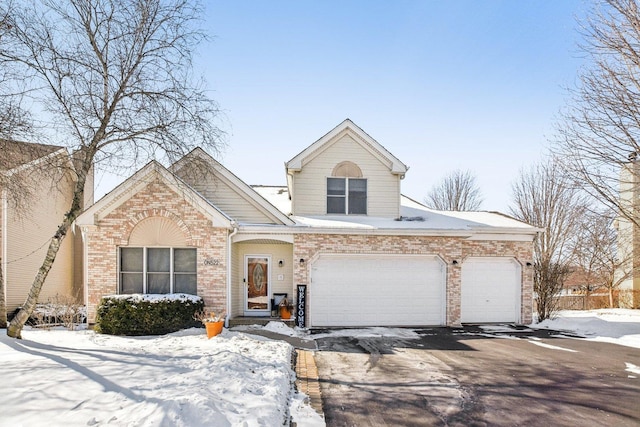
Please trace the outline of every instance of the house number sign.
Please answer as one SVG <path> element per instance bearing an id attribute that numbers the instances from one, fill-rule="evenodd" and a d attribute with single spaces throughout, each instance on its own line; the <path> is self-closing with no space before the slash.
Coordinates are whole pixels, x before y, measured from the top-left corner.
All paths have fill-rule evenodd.
<path id="1" fill-rule="evenodd" d="M 220 259 L 214 258 L 205 258 L 204 261 L 204 265 L 207 266 L 215 266 L 220 265 Z"/>
<path id="2" fill-rule="evenodd" d="M 299 284 L 297 286 L 297 307 L 296 311 L 295 320 L 296 326 L 301 327 L 305 327 L 306 321 L 305 315 L 306 307 L 306 289 L 307 285 Z"/>

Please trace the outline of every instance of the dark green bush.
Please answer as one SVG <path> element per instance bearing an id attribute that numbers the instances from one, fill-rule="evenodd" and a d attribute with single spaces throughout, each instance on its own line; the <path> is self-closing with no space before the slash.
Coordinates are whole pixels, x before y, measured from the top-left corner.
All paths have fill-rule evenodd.
<path id="1" fill-rule="evenodd" d="M 204 302 L 200 297 L 184 294 L 150 295 L 134 294 L 130 295 L 116 295 L 103 297 L 97 310 L 95 330 L 100 333 L 115 335 L 128 335 L 132 336 L 149 335 L 160 335 L 177 331 L 186 328 L 202 326 L 202 324 L 193 318 L 194 314 L 204 309 Z"/>

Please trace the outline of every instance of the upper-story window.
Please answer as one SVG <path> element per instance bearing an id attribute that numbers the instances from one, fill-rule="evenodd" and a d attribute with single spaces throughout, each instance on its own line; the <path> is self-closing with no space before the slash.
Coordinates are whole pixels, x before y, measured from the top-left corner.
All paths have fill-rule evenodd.
<path id="1" fill-rule="evenodd" d="M 335 167 L 332 173 L 332 177 L 327 177 L 327 214 L 357 214 L 366 215 L 367 211 L 367 180 L 362 177 L 362 173 L 359 167 L 351 162 L 342 162 Z"/>

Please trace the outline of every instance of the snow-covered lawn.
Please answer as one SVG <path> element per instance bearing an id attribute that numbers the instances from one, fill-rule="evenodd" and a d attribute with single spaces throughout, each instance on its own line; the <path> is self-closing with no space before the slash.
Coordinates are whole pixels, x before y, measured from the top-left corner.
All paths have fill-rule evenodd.
<path id="1" fill-rule="evenodd" d="M 23 332 L 23 340 L 8 339 L 5 330 L 0 330 L 0 379 L 4 390 L 0 414 L 0 426 L 62 425 L 66 427 L 107 425 L 124 426 L 287 426 L 290 414 L 301 426 L 322 426 L 325 422 L 304 401 L 304 396 L 295 393 L 293 385 L 295 374 L 291 368 L 292 347 L 288 343 L 239 332 L 225 330 L 223 334 L 208 341 L 203 329 L 192 329 L 157 337 L 118 337 L 97 334 L 92 331 L 38 330 L 26 328 Z M 640 310 L 617 310 L 563 311 L 554 319 L 530 326 L 565 331 L 591 339 L 640 348 Z M 412 338 L 418 336 L 414 330 L 397 328 L 368 328 L 335 331 L 330 334 Z M 272 323 L 264 329 L 282 334 L 296 334 L 281 323 Z M 632 374 L 640 374 L 640 367 L 628 363 L 627 370 Z"/>
<path id="2" fill-rule="evenodd" d="M 5 329 L 0 331 L 0 376 L 3 392 L 0 426 L 62 425 L 66 427 L 110 425 L 125 426 L 267 426 L 288 425 L 290 410 L 301 425 L 324 425 L 321 418 L 303 402 L 303 397 L 294 392 L 295 375 L 291 368 L 292 347 L 287 343 L 225 330 L 222 335 L 207 340 L 203 329 L 192 329 L 157 337 L 119 337 L 97 334 L 92 331 L 41 330 L 24 329 L 23 340 L 8 339 Z"/>
<path id="3" fill-rule="evenodd" d="M 551 320 L 547 320 L 530 326 L 536 328 L 566 331 L 589 340 L 607 342 L 631 347 L 640 348 L 640 310 L 624 309 L 599 309 L 584 311 L 561 311 Z"/>

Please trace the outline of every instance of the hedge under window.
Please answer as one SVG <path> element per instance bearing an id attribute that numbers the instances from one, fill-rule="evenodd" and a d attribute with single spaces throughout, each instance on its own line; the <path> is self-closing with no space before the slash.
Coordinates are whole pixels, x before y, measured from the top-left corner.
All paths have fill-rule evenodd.
<path id="1" fill-rule="evenodd" d="M 193 248 L 142 248 L 122 247 L 120 251 L 120 293 L 125 294 L 139 293 L 146 294 L 159 294 L 176 293 L 197 294 L 197 279 L 196 270 L 197 250 Z"/>

